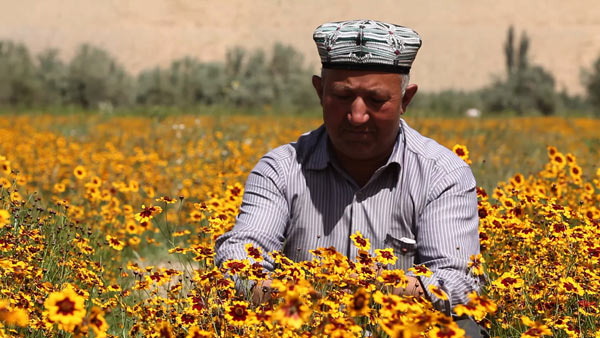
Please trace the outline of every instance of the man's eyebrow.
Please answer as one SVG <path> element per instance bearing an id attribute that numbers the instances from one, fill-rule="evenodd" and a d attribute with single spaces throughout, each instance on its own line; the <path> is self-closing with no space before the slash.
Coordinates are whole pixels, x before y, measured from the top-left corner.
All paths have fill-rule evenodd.
<path id="1" fill-rule="evenodd" d="M 367 93 L 371 95 L 376 95 L 383 96 L 390 95 L 389 90 L 383 87 L 377 87 L 366 90 Z M 335 82 L 332 86 L 332 89 L 342 91 L 350 90 L 354 90 L 354 88 L 346 84 L 335 84 Z"/>
<path id="2" fill-rule="evenodd" d="M 387 96 L 390 95 L 390 91 L 383 88 L 374 88 L 366 91 L 371 95 L 383 96 Z"/>
<path id="3" fill-rule="evenodd" d="M 336 90 L 352 90 L 352 87 L 346 84 L 340 83 L 333 83 L 331 87 Z"/>

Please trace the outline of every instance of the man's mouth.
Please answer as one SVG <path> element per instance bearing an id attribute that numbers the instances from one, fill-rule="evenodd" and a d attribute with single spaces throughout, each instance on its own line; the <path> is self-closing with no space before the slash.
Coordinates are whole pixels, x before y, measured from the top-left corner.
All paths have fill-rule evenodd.
<path id="1" fill-rule="evenodd" d="M 371 131 L 365 130 L 345 130 L 344 132 L 348 134 L 355 135 L 368 135 L 372 133 Z"/>

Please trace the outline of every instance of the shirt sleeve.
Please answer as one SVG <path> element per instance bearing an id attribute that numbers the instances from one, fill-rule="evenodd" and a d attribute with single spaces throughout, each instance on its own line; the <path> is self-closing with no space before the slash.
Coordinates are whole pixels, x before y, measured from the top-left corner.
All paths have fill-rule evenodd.
<path id="1" fill-rule="evenodd" d="M 471 255 L 479 253 L 478 215 L 477 210 L 476 183 L 470 168 L 466 166 L 454 170 L 442 176 L 434 182 L 428 196 L 428 202 L 420 216 L 417 225 L 417 247 L 420 263 L 425 265 L 433 272 L 430 277 L 418 276 L 427 294 L 436 308 L 448 314 L 455 305 L 468 303 L 467 295 L 474 290 L 479 291 L 478 280 L 471 275 L 468 270 L 468 264 Z M 434 285 L 447 293 L 449 300 L 445 301 L 438 298 L 429 291 L 429 285 Z"/>
<path id="2" fill-rule="evenodd" d="M 215 246 L 215 263 L 219 266 L 229 259 L 248 259 L 244 245 L 251 243 L 262 250 L 264 258 L 262 264 L 264 268 L 271 271 L 274 267 L 274 262 L 268 253 L 275 250 L 279 251 L 283 250 L 284 236 L 289 217 L 288 203 L 285 197 L 285 182 L 282 171 L 278 162 L 266 154 L 257 164 L 248 176 L 240 209 L 234 228 L 217 239 Z"/>

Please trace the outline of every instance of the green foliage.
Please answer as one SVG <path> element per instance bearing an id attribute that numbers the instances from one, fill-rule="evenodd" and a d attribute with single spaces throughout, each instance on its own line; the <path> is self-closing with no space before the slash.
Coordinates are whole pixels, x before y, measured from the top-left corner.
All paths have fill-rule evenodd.
<path id="1" fill-rule="evenodd" d="M 157 67 L 153 69 L 144 71 L 138 76 L 137 82 L 138 86 L 137 98 L 136 99 L 139 104 L 155 106 L 158 105 L 171 105 L 175 103 L 175 94 L 167 71 Z"/>
<path id="2" fill-rule="evenodd" d="M 19 44 L 8 41 L 0 41 L 0 72 L 1 76 L 0 85 L 0 104 L 5 105 L 21 105 L 28 106 L 33 105 L 36 101 L 39 90 L 40 83 L 36 77 L 36 67 L 27 48 L 23 44 Z"/>
<path id="3" fill-rule="evenodd" d="M 600 115 L 600 55 L 593 65 L 591 70 L 583 72 L 583 82 L 585 86 L 589 103 L 595 108 L 596 115 Z"/>
<path id="4" fill-rule="evenodd" d="M 316 106 L 318 102 L 310 81 L 312 73 L 309 68 L 303 66 L 303 56 L 291 46 L 286 46 L 278 43 L 273 46 L 269 59 L 262 50 L 250 54 L 242 48 L 236 48 L 228 51 L 225 64 L 226 74 L 226 85 L 225 90 L 227 102 L 237 106 L 254 106 L 265 105 L 299 109 L 303 110 Z"/>
<path id="5" fill-rule="evenodd" d="M 545 115 L 551 115 L 555 112 L 558 101 L 557 95 L 554 89 L 554 80 L 552 75 L 539 66 L 528 66 L 519 71 L 511 73 L 506 80 L 495 80 L 492 85 L 484 90 L 482 94 L 487 110 L 494 112 L 513 111 L 520 115 L 529 112 L 535 111 Z"/>
<path id="6" fill-rule="evenodd" d="M 556 110 L 559 98 L 555 90 L 555 82 L 552 75 L 540 66 L 532 65 L 529 60 L 528 54 L 530 42 L 525 32 L 522 33 L 518 49 L 515 53 L 514 29 L 511 25 L 508 30 L 504 50 L 507 71 L 506 78 L 493 81 L 492 85 L 482 90 L 481 94 L 486 111 L 495 112 L 502 112 L 511 111 L 521 115 L 528 112 L 536 112 L 546 115 L 552 115 Z"/>
<path id="7" fill-rule="evenodd" d="M 143 71 L 134 78 L 106 51 L 90 45 L 82 45 L 72 59 L 65 63 L 54 48 L 32 56 L 25 45 L 7 41 L 0 41 L 0 107 L 25 110 L 35 107 L 47 109 L 54 107 L 115 112 L 133 109 L 149 112 L 168 106 L 170 110 L 189 111 L 209 107 L 222 111 L 313 113 L 321 109 L 311 84 L 312 69 L 304 65 L 303 55 L 292 47 L 277 43 L 268 52 L 261 50 L 249 51 L 239 46 L 228 50 L 224 62 L 202 62 L 190 56 L 175 60 L 168 67 L 155 67 Z M 520 115 L 533 112 L 550 115 L 559 110 L 588 110 L 583 98 L 571 97 L 566 92 L 556 93 L 553 76 L 541 67 L 531 64 L 528 55 L 530 43 L 525 33 L 516 41 L 513 27 L 509 27 L 504 47 L 506 76 L 496 78 L 491 85 L 483 89 L 467 92 L 448 90 L 436 93 L 419 93 L 411 103 L 410 110 L 425 113 L 460 115 L 471 107 L 493 113 L 512 112 Z M 600 58 L 583 78 L 587 90 L 589 103 L 600 108 Z"/>
<path id="8" fill-rule="evenodd" d="M 249 108 L 275 106 L 287 109 L 305 110 L 315 107 L 318 103 L 310 82 L 311 70 L 303 66 L 303 56 L 292 47 L 276 43 L 269 55 L 261 50 L 249 52 L 239 46 L 227 51 L 224 63 L 202 63 L 195 59 L 189 57 L 174 61 L 168 69 L 155 68 L 141 73 L 138 79 L 137 103 L 147 106 L 177 106 L 186 107 L 202 105 L 225 105 Z"/>
<path id="9" fill-rule="evenodd" d="M 435 93 L 418 93 L 411 102 L 408 109 L 411 114 L 414 112 L 421 116 L 426 113 L 432 113 L 435 115 L 443 114 L 445 116 L 462 116 L 468 109 L 476 107 L 482 107 L 483 101 L 480 91 L 472 91 L 468 92 L 460 91 L 448 90 Z"/>
<path id="10" fill-rule="evenodd" d="M 188 57 L 173 61 L 169 69 L 165 69 L 155 68 L 141 73 L 137 80 L 138 91 L 137 92 L 137 103 L 148 106 L 170 106 L 174 105 L 186 107 L 201 104 L 214 104 L 223 101 L 224 72 L 222 64 L 212 63 L 201 63 L 194 59 Z"/>
<path id="11" fill-rule="evenodd" d="M 105 51 L 96 47 L 85 44 L 79 48 L 77 53 L 68 65 L 68 79 L 67 83 L 68 91 L 68 102 L 79 105 L 85 108 L 96 107 L 101 104 L 120 105 L 127 105 L 133 103 L 134 86 L 133 82 L 122 66 L 118 64 L 116 60 Z"/>
<path id="12" fill-rule="evenodd" d="M 42 89 L 39 94 L 39 104 L 45 106 L 58 106 L 66 103 L 68 92 L 68 70 L 65 64 L 59 59 L 57 50 L 53 49 L 45 50 L 37 56 L 38 64 L 37 76 L 40 82 Z"/>
<path id="13" fill-rule="evenodd" d="M 514 65 L 514 30 L 513 26 L 510 26 L 507 33 L 507 39 L 504 46 L 505 59 L 506 63 L 507 72 L 510 73 L 512 72 Z"/>

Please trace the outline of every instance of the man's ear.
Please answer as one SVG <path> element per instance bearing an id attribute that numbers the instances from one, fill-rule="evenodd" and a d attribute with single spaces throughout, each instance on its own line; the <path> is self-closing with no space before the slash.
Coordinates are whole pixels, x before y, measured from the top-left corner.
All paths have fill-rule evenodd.
<path id="1" fill-rule="evenodd" d="M 406 111 L 407 107 L 412 100 L 418 89 L 418 85 L 416 84 L 411 84 L 409 85 L 408 85 L 405 91 L 404 95 L 402 99 L 402 110 L 403 114 Z"/>
<path id="2" fill-rule="evenodd" d="M 313 75 L 312 79 L 312 83 L 319 98 L 321 105 L 322 103 L 323 91 L 323 87 L 322 78 L 316 75 Z"/>

